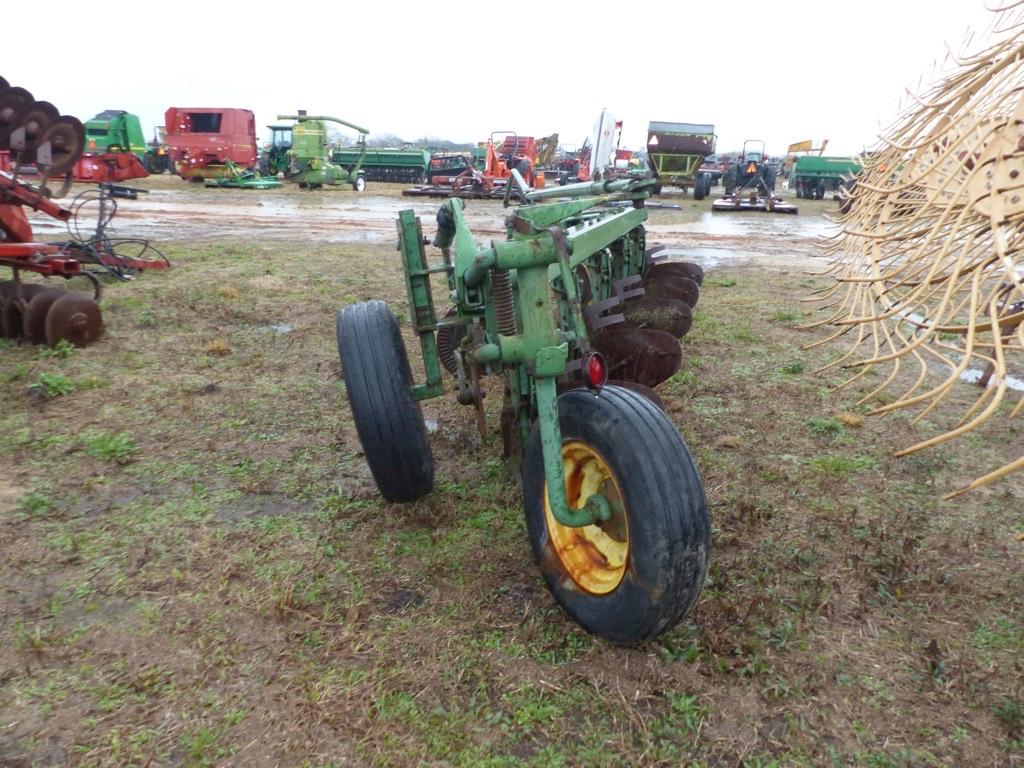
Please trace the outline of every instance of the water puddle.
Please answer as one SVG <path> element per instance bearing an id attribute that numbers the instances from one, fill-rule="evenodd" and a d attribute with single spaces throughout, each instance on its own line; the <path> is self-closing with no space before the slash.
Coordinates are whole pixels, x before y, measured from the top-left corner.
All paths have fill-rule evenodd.
<path id="1" fill-rule="evenodd" d="M 960 376 L 960 380 L 970 384 L 977 385 L 983 375 L 983 371 L 979 369 L 970 369 L 963 372 Z M 1006 378 L 1006 385 L 1009 390 L 1024 392 L 1024 380 L 1008 375 Z M 997 387 L 999 383 L 994 375 L 987 384 L 987 388 L 992 388 Z"/>

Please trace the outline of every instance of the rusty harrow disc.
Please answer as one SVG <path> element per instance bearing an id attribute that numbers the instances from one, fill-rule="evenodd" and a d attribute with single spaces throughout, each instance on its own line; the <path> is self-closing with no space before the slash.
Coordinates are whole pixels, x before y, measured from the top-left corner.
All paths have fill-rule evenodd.
<path id="1" fill-rule="evenodd" d="M 0 286 L 0 330 L 3 338 L 16 339 L 22 337 L 22 318 L 26 306 L 35 295 L 43 289 L 42 285 L 16 283 L 12 281 L 4 281 Z M 15 286 L 19 289 L 18 295 L 14 295 Z"/>
<path id="2" fill-rule="evenodd" d="M 103 334 L 102 314 L 98 305 L 90 296 L 76 292 L 69 292 L 54 301 L 46 315 L 45 324 L 46 343 L 55 347 L 61 340 L 65 340 L 78 347 L 83 347 L 97 340 Z"/>
<path id="3" fill-rule="evenodd" d="M 65 294 L 64 290 L 56 288 L 49 288 L 38 291 L 31 299 L 23 312 L 22 327 L 25 338 L 31 343 L 39 344 L 46 342 L 45 320 L 48 312 L 53 303 Z"/>
<path id="4" fill-rule="evenodd" d="M 21 87 L 8 87 L 0 90 L 0 150 L 5 150 L 9 148 L 10 134 L 18 126 L 15 122 L 15 115 L 25 106 L 34 102 L 31 92 Z"/>
<path id="5" fill-rule="evenodd" d="M 13 118 L 13 126 L 25 127 L 25 144 L 22 150 L 25 153 L 32 153 L 41 142 L 42 137 L 48 126 L 59 117 L 59 110 L 51 103 L 44 101 L 26 103 Z"/>

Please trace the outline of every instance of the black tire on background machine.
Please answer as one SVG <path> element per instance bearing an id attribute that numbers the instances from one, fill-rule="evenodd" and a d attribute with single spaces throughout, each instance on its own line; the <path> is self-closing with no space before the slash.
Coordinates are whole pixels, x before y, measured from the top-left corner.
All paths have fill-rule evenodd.
<path id="1" fill-rule="evenodd" d="M 622 579 L 610 593 L 597 595 L 586 591 L 569 573 L 552 544 L 543 500 L 546 489 L 539 429 L 535 426 L 526 450 L 523 467 L 523 494 L 527 528 L 535 558 L 556 601 L 583 629 L 617 643 L 630 643 L 652 637 L 672 627 L 692 609 L 702 589 L 710 558 L 710 522 L 704 490 L 696 467 L 681 435 L 663 411 L 642 395 L 620 387 L 606 386 L 598 394 L 577 388 L 559 396 L 558 407 L 563 443 L 583 444 L 605 460 L 621 493 L 628 531 L 628 554 Z"/>
<path id="2" fill-rule="evenodd" d="M 349 401 L 364 454 L 378 488 L 385 499 L 391 502 L 407 502 L 415 500 L 432 491 L 434 476 L 434 463 L 421 410 L 412 393 L 412 374 L 397 320 L 384 302 L 375 300 L 350 305 L 338 311 L 336 317 L 337 342 Z"/>

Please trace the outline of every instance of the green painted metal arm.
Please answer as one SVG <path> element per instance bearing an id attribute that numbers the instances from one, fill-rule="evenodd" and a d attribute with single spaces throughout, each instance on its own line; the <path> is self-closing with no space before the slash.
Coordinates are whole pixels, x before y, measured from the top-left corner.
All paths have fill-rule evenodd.
<path id="1" fill-rule="evenodd" d="M 313 121 L 317 120 L 337 123 L 345 126 L 365 135 L 369 134 L 368 129 L 363 128 L 347 121 L 333 117 L 327 116 L 293 115 L 278 115 L 277 119 L 282 120 L 290 119 L 300 122 Z"/>
<path id="2" fill-rule="evenodd" d="M 649 179 L 625 179 L 612 181 L 583 182 L 561 186 L 534 190 L 526 194 L 527 200 L 536 201 L 545 199 L 607 194 L 627 192 L 644 192 L 656 185 L 656 181 Z"/>

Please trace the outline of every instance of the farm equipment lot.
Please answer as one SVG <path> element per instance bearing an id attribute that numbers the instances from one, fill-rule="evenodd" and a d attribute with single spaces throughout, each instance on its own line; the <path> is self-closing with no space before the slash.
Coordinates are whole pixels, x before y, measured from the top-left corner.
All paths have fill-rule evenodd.
<path id="1" fill-rule="evenodd" d="M 659 390 L 701 467 L 714 527 L 710 579 L 690 619 L 655 641 L 623 649 L 589 637 L 559 611 L 532 562 L 517 489 L 497 457 L 498 432 L 480 449 L 472 409 L 458 407 L 454 392 L 422 404 L 439 470 L 438 489 L 413 506 L 383 503 L 361 455 L 339 372 L 333 313 L 343 304 L 381 297 L 403 320 L 408 312 L 393 220 L 399 210 L 413 207 L 430 236 L 439 201 L 401 198 L 402 185 L 370 184 L 361 195 L 348 189 L 211 190 L 169 176 L 138 183 L 152 192 L 118 210 L 117 234 L 151 237 L 175 266 L 105 290 L 106 339 L 70 353 L 11 343 L 3 349 L 0 459 L 0 763 L 7 765 L 589 765 L 1019 765 L 1024 763 L 1024 520 L 1024 482 L 1019 475 L 949 503 L 939 497 L 1014 449 L 978 435 L 898 461 L 888 451 L 921 432 L 905 414 L 865 418 L 851 404 L 879 382 L 834 396 L 842 371 L 811 375 L 813 356 L 799 348 L 821 337 L 796 328 L 813 317 L 801 298 L 828 282 L 814 276 L 828 201 L 801 200 L 799 216 L 712 216 L 708 201 L 650 212 L 648 239 L 705 265 L 707 275 L 680 371 Z M 503 238 L 501 203 L 470 200 L 466 215 L 476 235 Z M 484 405 L 496 425 L 502 396 L 495 376 Z M 58 239 L 61 231 L 34 215 L 38 238 Z M 419 349 L 405 326 L 407 347 L 416 369 Z"/>

